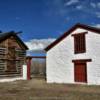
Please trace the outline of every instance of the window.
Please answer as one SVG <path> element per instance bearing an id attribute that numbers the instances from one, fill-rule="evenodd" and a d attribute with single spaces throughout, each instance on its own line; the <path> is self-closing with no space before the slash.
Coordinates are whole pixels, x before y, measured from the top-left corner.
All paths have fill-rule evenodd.
<path id="1" fill-rule="evenodd" d="M 74 36 L 74 52 L 77 53 L 85 53 L 86 51 L 86 47 L 85 38 L 85 34 L 81 33 L 79 34 L 75 34 L 71 35 Z M 85 33 L 86 33 L 86 32 L 85 31 Z"/>

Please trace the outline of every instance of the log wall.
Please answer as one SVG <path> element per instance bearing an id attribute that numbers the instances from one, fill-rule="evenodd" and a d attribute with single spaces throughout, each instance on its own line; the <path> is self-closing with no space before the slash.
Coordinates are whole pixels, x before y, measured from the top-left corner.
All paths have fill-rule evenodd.
<path id="1" fill-rule="evenodd" d="M 20 41 L 17 41 L 12 35 L 11 37 L 1 42 L 0 43 L 0 77 L 6 77 L 4 76 L 9 77 L 21 76 L 22 72 L 21 74 L 22 70 L 22 65 L 24 64 L 25 60 L 26 52 L 21 46 L 18 42 Z"/>

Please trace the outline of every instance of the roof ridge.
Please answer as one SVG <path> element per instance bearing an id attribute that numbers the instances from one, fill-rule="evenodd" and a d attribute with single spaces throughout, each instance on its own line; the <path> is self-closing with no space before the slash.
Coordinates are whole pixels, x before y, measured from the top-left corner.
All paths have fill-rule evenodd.
<path id="1" fill-rule="evenodd" d="M 57 44 L 66 37 L 74 30 L 79 27 L 82 28 L 86 29 L 87 30 L 94 31 L 92 32 L 100 33 L 100 29 L 95 27 L 83 24 L 79 23 L 77 23 L 71 27 L 66 33 L 65 31 L 63 35 L 62 35 L 52 43 L 43 50 L 48 51 L 49 50 Z"/>
<path id="2" fill-rule="evenodd" d="M 20 41 L 24 48 L 27 49 L 29 48 L 25 45 L 25 44 L 17 35 L 18 32 L 11 31 L 9 32 L 2 33 L 2 35 L 0 37 L 0 42 L 4 40 L 8 37 L 13 36 L 17 39 L 19 40 L 17 41 Z"/>

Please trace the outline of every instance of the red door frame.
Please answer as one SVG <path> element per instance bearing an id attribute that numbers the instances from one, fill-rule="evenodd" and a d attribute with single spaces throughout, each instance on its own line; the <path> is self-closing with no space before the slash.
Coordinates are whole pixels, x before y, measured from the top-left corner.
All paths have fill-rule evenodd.
<path id="1" fill-rule="evenodd" d="M 26 59 L 27 67 L 27 80 L 30 80 L 31 78 L 30 74 L 31 76 L 30 71 L 31 63 L 32 57 L 31 59 L 30 57 Z"/>
<path id="2" fill-rule="evenodd" d="M 80 82 L 87 83 L 87 64 L 85 63 L 74 63 L 74 81 L 76 82 Z M 79 69 L 77 71 L 77 67 L 79 68 L 80 66 L 78 67 L 79 64 L 80 65 L 83 67 L 82 69 Z M 79 76 L 77 75 L 81 75 L 77 73 L 82 73 L 80 74 L 84 76 Z M 79 71 L 80 71 L 82 72 L 78 72 Z M 78 76 L 78 77 L 77 78 L 77 76 Z M 84 70 L 83 69 L 84 68 Z M 83 71 L 82 71 L 82 70 L 83 70 Z"/>
<path id="3" fill-rule="evenodd" d="M 89 59 L 80 59 L 76 60 L 72 60 L 72 61 L 74 64 L 74 81 L 77 82 L 75 78 L 75 65 L 78 64 L 85 64 L 85 67 L 84 65 L 85 69 L 85 76 L 84 76 L 86 79 L 84 83 L 87 83 L 87 62 L 91 62 L 93 60 Z"/>

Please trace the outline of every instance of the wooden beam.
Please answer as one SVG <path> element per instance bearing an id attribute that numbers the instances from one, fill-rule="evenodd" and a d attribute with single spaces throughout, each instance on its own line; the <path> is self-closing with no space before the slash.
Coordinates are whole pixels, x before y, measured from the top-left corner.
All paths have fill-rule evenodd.
<path id="1" fill-rule="evenodd" d="M 26 59 L 38 58 L 41 58 L 46 59 L 46 56 L 27 56 Z"/>
<path id="2" fill-rule="evenodd" d="M 91 62 L 93 60 L 91 59 L 76 59 L 71 61 L 74 63 L 80 63 Z"/>

